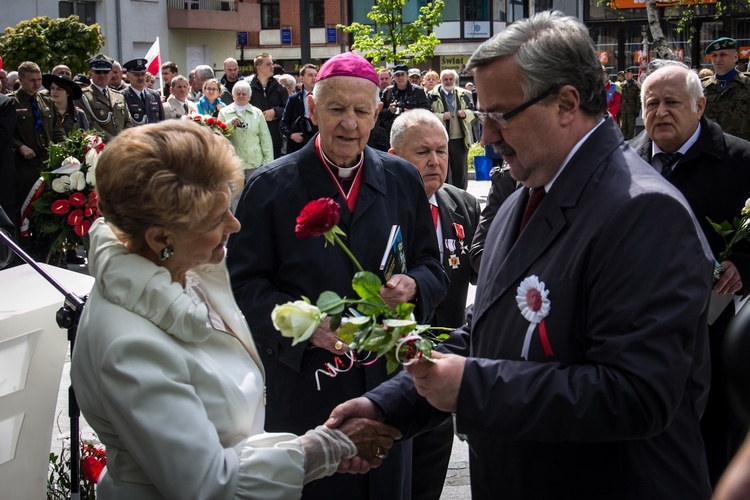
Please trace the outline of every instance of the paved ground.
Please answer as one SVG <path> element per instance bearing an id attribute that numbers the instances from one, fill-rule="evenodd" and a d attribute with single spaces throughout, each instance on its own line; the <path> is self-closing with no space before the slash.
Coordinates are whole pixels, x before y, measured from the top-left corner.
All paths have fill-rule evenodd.
<path id="1" fill-rule="evenodd" d="M 454 438 L 453 450 L 447 473 L 444 489 L 440 500 L 466 500 L 470 498 L 470 482 L 468 466 L 468 447 L 466 443 Z M 56 414 L 56 420 L 51 443 L 51 450 L 58 454 L 64 440 L 67 448 L 67 438 L 70 433 L 70 428 L 68 416 L 68 397 L 70 358 L 68 357 L 64 366 L 58 398 Z M 478 198 L 484 206 L 490 182 L 469 180 L 468 191 Z M 81 425 L 82 433 L 84 437 L 91 434 L 91 430 L 82 418 Z M 475 287 L 470 285 L 469 295 L 467 299 L 467 305 L 473 303 Z"/>

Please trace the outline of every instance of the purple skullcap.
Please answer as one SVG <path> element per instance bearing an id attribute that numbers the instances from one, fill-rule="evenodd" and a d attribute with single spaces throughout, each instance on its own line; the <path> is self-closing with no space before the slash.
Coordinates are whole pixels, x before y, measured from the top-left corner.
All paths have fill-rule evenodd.
<path id="1" fill-rule="evenodd" d="M 361 56 L 353 52 L 344 52 L 333 57 L 324 63 L 317 74 L 316 81 L 320 81 L 328 78 L 342 76 L 358 77 L 370 81 L 377 86 L 379 86 L 379 81 L 376 73 L 371 63 Z"/>

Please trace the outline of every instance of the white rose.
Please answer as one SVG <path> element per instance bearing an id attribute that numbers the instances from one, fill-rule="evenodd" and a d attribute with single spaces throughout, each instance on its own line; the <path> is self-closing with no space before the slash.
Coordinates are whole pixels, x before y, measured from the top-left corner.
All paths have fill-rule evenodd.
<path id="1" fill-rule="evenodd" d="M 742 211 L 743 214 L 746 214 L 750 213 L 750 198 L 748 198 L 745 203 L 744 208 Z"/>
<path id="2" fill-rule="evenodd" d="M 75 190 L 80 191 L 84 190 L 86 186 L 86 179 L 84 174 L 80 171 L 76 171 L 70 175 L 70 184 L 71 190 Z"/>
<path id="3" fill-rule="evenodd" d="M 59 177 L 52 180 L 52 188 L 55 192 L 62 193 L 67 193 L 70 189 L 70 179 L 68 175 L 64 175 Z"/>
<path id="4" fill-rule="evenodd" d="M 321 322 L 325 317 L 317 307 L 302 300 L 296 301 L 276 306 L 271 313 L 271 319 L 276 329 L 280 331 L 282 336 L 294 339 L 292 345 L 305 341 L 309 338 Z"/>

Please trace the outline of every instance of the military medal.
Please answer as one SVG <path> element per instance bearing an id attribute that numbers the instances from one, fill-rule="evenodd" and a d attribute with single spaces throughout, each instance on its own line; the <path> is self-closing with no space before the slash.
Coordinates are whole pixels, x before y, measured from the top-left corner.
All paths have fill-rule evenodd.
<path id="1" fill-rule="evenodd" d="M 456 223 L 452 223 L 453 227 L 456 233 L 456 234 L 461 252 L 461 254 L 466 254 L 466 250 L 464 244 L 465 235 L 463 225 Z"/>
<path id="2" fill-rule="evenodd" d="M 532 275 L 525 278 L 518 287 L 516 296 L 517 304 L 524 318 L 530 322 L 525 335 L 521 355 L 523 359 L 528 360 L 528 356 L 532 335 L 538 324 L 539 326 L 539 335 L 546 356 L 554 356 L 547 333 L 544 319 L 549 313 L 550 309 L 549 290 L 545 289 L 545 283 L 540 281 L 536 275 Z"/>
<path id="3" fill-rule="evenodd" d="M 456 269 L 459 267 L 460 263 L 459 259 L 456 254 L 456 240 L 452 239 L 445 239 L 445 247 L 450 253 L 448 260 L 448 262 L 452 269 Z"/>

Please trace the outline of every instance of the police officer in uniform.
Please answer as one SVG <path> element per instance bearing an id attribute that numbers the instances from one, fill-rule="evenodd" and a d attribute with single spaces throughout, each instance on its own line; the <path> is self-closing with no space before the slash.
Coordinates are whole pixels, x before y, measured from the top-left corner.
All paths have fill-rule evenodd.
<path id="1" fill-rule="evenodd" d="M 165 114 L 159 93 L 146 87 L 147 60 L 142 58 L 127 61 L 124 65 L 130 85 L 123 93 L 128 106 L 134 125 L 142 125 L 150 123 L 156 123 L 165 119 Z"/>
<path id="2" fill-rule="evenodd" d="M 83 109 L 91 127 L 103 133 L 105 142 L 110 140 L 123 130 L 133 126 L 133 123 L 124 96 L 118 91 L 108 87 L 112 65 L 112 60 L 103 54 L 99 54 L 88 60 L 91 85 L 83 91 L 83 96 L 75 105 Z"/>
<path id="3" fill-rule="evenodd" d="M 704 52 L 711 57 L 715 75 L 702 80 L 706 102 L 704 116 L 718 123 L 722 128 L 724 132 L 740 137 L 746 140 L 750 140 L 750 122 L 748 118 L 750 110 L 750 78 L 735 69 L 738 59 L 738 43 L 734 38 L 722 37 L 709 44 Z"/>

